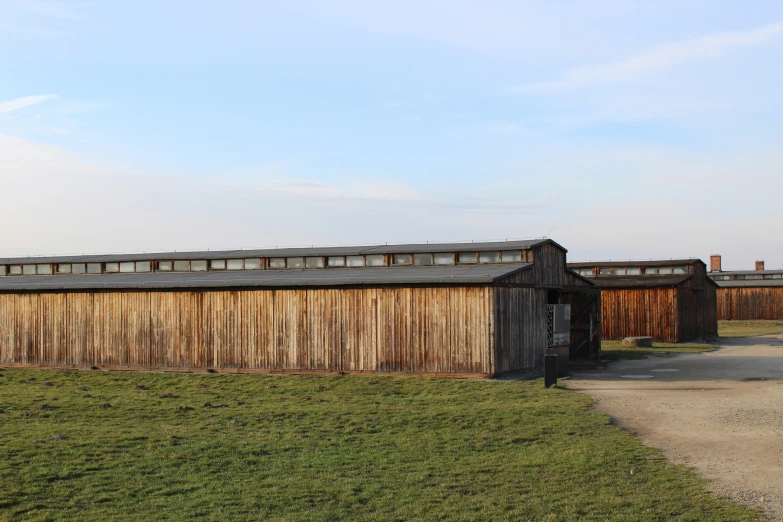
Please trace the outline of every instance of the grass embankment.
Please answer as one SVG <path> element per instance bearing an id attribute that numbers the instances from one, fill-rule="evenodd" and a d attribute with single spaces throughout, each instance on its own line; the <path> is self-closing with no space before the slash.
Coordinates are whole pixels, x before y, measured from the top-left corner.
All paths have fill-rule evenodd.
<path id="1" fill-rule="evenodd" d="M 766 335 L 779 334 L 783 333 L 783 321 L 767 320 L 760 320 L 756 321 L 719 321 L 719 337 L 752 337 Z"/>
<path id="2" fill-rule="evenodd" d="M 623 347 L 621 341 L 602 341 L 602 360 L 606 362 L 611 362 L 620 359 L 643 359 L 651 355 L 670 354 L 698 353 L 716 350 L 716 346 L 706 343 L 668 343 L 654 342 L 652 347 Z"/>
<path id="3" fill-rule="evenodd" d="M 491 382 L 408 378 L 263 376 L 257 375 L 187 375 L 6 369 L 0 380 L 0 519 L 188 520 L 200 517 L 223 520 L 439 520 L 757 520 L 758 513 L 705 493 L 704 482 L 688 470 L 667 464 L 657 451 L 645 447 L 602 415 L 592 411 L 589 397 L 557 388 L 545 390 L 541 381 Z"/>

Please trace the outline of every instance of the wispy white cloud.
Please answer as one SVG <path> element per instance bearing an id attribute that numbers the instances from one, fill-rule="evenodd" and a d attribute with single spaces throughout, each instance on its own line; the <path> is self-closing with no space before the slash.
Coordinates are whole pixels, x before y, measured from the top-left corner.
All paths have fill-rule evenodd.
<path id="1" fill-rule="evenodd" d="M 59 96 L 48 94 L 46 95 L 39 95 L 16 98 L 5 102 L 0 102 L 0 113 L 7 113 L 26 107 L 39 104 L 47 101 L 59 98 Z"/>
<path id="2" fill-rule="evenodd" d="M 534 198 L 477 199 L 473 194 L 457 196 L 426 192 L 386 179 L 355 175 L 333 182 L 284 175 L 285 166 L 267 165 L 233 174 L 219 173 L 202 178 L 140 171 L 99 163 L 58 147 L 0 134 L 0 217 L 0 221 L 24 222 L 26 226 L 5 230 L 0 254 L 17 254 L 170 250 L 286 245 L 429 241 L 519 236 L 518 223 L 526 216 L 533 219 L 540 207 L 526 203 Z M 64 226 L 52 216 L 66 216 L 68 223 L 90 223 L 88 227 Z M 529 224 L 524 231 L 533 237 L 540 228 Z"/>
<path id="3" fill-rule="evenodd" d="M 533 92 L 572 89 L 591 86 L 632 81 L 650 75 L 666 71 L 685 63 L 716 57 L 732 49 L 757 46 L 767 43 L 783 34 L 783 23 L 778 22 L 748 31 L 726 32 L 704 36 L 700 38 L 663 45 L 615 62 L 577 67 L 564 72 L 558 80 L 525 84 L 511 88 L 513 92 Z"/>

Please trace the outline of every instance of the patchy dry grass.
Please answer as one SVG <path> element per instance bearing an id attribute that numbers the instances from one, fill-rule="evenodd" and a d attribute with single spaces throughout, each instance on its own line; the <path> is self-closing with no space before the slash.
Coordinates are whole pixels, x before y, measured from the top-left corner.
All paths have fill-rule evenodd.
<path id="1" fill-rule="evenodd" d="M 759 520 L 759 513 L 705 493 L 705 482 L 684 468 L 667 464 L 657 451 L 645 447 L 603 415 L 593 411 L 588 396 L 556 388 L 545 390 L 541 381 L 492 382 L 408 378 L 263 376 L 255 375 L 190 375 L 8 369 L 0 371 L 0 519 L 17 520 L 262 520 Z"/>
<path id="2" fill-rule="evenodd" d="M 719 321 L 719 337 L 752 337 L 766 335 L 779 334 L 783 333 L 783 321 L 768 320 L 759 320 L 755 321 Z"/>

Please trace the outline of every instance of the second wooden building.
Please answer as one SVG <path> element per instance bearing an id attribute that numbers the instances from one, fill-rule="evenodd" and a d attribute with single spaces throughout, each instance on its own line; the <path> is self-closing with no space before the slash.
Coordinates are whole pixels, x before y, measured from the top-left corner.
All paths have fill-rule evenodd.
<path id="1" fill-rule="evenodd" d="M 601 289 L 602 313 L 601 329 L 603 340 L 619 340 L 626 337 L 647 336 L 662 342 L 682 342 L 711 339 L 717 337 L 717 285 L 708 277 L 705 263 L 698 259 L 652 261 L 571 263 L 567 265 L 595 283 Z"/>

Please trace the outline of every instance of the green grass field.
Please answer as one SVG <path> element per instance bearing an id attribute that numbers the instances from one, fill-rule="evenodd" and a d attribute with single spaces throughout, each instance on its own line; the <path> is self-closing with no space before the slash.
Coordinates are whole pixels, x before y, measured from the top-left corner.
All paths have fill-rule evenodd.
<path id="1" fill-rule="evenodd" d="M 760 520 L 758 512 L 710 496 L 704 489 L 705 482 L 686 469 L 667 464 L 657 451 L 645 447 L 592 408 L 590 397 L 563 389 L 544 389 L 541 380 L 500 382 L 378 377 L 319 377 L 201 374 L 183 375 L 169 374 L 6 369 L 0 375 L 0 520 L 188 520 L 200 517 L 213 520 L 585 520 Z"/>
<path id="2" fill-rule="evenodd" d="M 750 337 L 783 333 L 783 321 L 719 321 L 719 337 Z"/>

